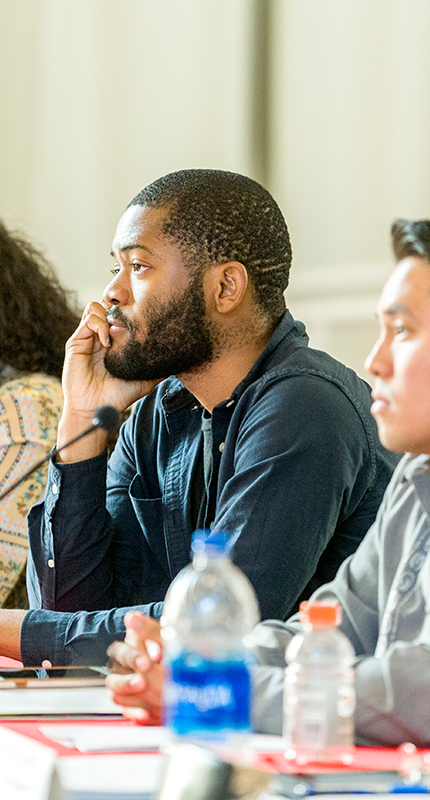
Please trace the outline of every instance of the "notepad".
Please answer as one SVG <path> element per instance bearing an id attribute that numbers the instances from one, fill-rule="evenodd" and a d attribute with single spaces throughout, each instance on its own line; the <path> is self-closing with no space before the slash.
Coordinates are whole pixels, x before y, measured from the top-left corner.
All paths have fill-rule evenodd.
<path id="1" fill-rule="evenodd" d="M 55 688 L 42 688 L 34 689 L 23 686 L 18 688 L 5 690 L 0 692 L 0 717 L 15 716 L 54 715 L 99 715 L 121 716 L 120 707 L 113 702 L 107 689 L 103 686 Z"/>
<path id="2" fill-rule="evenodd" d="M 156 793 L 160 784 L 163 758 L 157 755 L 135 755 L 119 755 L 111 758 L 105 755 L 87 757 L 83 756 L 60 758 L 57 762 L 57 770 L 61 785 L 66 792 L 66 797 L 75 800 L 85 800 L 89 798 L 93 800 L 138 800 L 152 800 Z"/>

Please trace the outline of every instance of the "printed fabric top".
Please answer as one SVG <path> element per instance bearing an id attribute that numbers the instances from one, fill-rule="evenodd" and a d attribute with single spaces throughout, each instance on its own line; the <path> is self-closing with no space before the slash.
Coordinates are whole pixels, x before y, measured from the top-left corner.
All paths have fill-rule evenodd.
<path id="1" fill-rule="evenodd" d="M 4 491 L 51 451 L 56 442 L 57 429 L 63 402 L 61 384 L 58 379 L 40 373 L 30 374 L 20 374 L 7 367 L 0 371 L 0 495 Z M 43 496 L 47 471 L 47 465 L 34 473 L 0 502 L 0 606 L 4 605 L 25 568 L 28 546 L 26 517 L 31 507 Z"/>

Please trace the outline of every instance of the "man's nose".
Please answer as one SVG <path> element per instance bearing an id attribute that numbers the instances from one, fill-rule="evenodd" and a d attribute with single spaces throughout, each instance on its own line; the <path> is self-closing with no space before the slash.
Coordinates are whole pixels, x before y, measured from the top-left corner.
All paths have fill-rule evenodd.
<path id="1" fill-rule="evenodd" d="M 389 344 L 385 337 L 381 335 L 378 339 L 365 361 L 365 368 L 372 376 L 387 378 L 392 372 L 392 358 Z"/>
<path id="2" fill-rule="evenodd" d="M 131 295 L 131 289 L 127 277 L 120 270 L 113 278 L 103 292 L 103 299 L 110 305 L 126 305 L 129 303 Z"/>

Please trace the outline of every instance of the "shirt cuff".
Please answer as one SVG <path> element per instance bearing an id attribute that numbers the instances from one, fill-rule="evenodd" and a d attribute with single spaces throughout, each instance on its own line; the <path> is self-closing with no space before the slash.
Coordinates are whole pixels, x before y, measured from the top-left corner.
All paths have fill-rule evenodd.
<path id="1" fill-rule="evenodd" d="M 73 617 L 73 613 L 60 613 L 44 609 L 35 609 L 27 612 L 22 621 L 20 642 L 21 648 L 21 659 L 24 665 L 29 667 L 40 666 L 45 659 L 55 666 L 67 666 L 65 651 L 63 646 L 66 628 Z"/>
<path id="2" fill-rule="evenodd" d="M 106 491 L 107 452 L 105 452 L 95 457 L 83 461 L 68 463 L 55 463 L 51 460 L 49 466 L 47 483 L 45 495 L 45 504 L 49 515 L 55 509 L 58 514 L 62 504 L 61 495 L 65 492 L 65 510 L 76 509 L 104 502 Z"/>

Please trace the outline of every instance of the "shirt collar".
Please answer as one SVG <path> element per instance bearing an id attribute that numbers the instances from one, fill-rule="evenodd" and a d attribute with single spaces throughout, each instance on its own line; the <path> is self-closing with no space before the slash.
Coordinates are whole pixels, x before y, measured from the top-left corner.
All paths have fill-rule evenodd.
<path id="1" fill-rule="evenodd" d="M 297 339 L 302 340 L 305 344 L 309 343 L 304 323 L 294 320 L 290 312 L 286 310 L 267 344 L 245 377 L 235 388 L 229 398 L 218 404 L 218 408 L 233 406 L 237 400 L 245 391 L 260 375 L 266 362 L 281 342 Z M 163 396 L 163 403 L 170 412 L 191 403 L 198 403 L 195 397 L 186 389 L 178 378 L 173 377 L 169 379 L 168 389 Z"/>
<path id="2" fill-rule="evenodd" d="M 406 465 L 405 463 L 404 471 L 405 477 L 409 480 L 413 480 L 417 475 L 426 474 L 430 477 L 430 456 L 426 454 L 415 455 L 408 452 L 405 457 Z"/>
<path id="3" fill-rule="evenodd" d="M 232 392 L 231 399 L 235 399 L 242 395 L 246 388 L 254 382 L 262 371 L 262 368 L 271 355 L 282 341 L 300 338 L 304 339 L 307 345 L 308 338 L 304 324 L 295 320 L 287 309 L 282 318 L 268 342 L 266 346 L 245 377 Z"/>
<path id="4" fill-rule="evenodd" d="M 405 478 L 411 482 L 414 486 L 419 499 L 428 517 L 430 517 L 430 456 L 425 454 L 415 456 L 411 454 L 407 454 L 405 458 L 407 462 L 405 467 L 404 474 Z"/>

